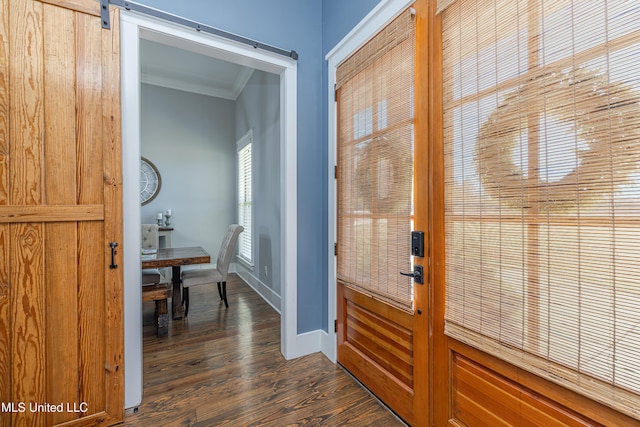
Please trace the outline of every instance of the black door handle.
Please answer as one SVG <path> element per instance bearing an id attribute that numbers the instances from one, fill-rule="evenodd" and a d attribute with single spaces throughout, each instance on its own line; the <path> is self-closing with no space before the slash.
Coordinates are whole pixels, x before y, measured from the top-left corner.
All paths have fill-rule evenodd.
<path id="1" fill-rule="evenodd" d="M 419 284 L 423 284 L 424 283 L 423 270 L 423 266 L 419 265 L 415 265 L 414 267 L 414 271 L 412 273 L 402 272 L 401 270 L 400 274 L 404 276 L 412 277 L 413 278 L 415 283 Z"/>
<path id="2" fill-rule="evenodd" d="M 117 248 L 118 244 L 117 242 L 110 242 L 109 245 L 111 248 L 111 263 L 109 267 L 112 269 L 118 268 L 118 266 L 115 262 L 116 246 Z"/>

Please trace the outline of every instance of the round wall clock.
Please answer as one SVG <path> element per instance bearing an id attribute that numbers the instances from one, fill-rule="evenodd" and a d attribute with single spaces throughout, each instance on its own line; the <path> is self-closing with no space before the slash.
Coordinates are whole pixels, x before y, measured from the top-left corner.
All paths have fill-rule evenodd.
<path id="1" fill-rule="evenodd" d="M 161 177 L 159 172 L 155 165 L 147 159 L 141 156 L 140 179 L 140 197 L 141 205 L 145 205 L 152 201 L 156 197 L 160 190 L 161 186 Z"/>

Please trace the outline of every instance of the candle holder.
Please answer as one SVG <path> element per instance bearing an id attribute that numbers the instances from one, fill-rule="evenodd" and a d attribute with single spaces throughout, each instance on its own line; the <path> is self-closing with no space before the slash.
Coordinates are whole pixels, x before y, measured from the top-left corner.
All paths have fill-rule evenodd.
<path id="1" fill-rule="evenodd" d="M 170 219 L 172 215 L 169 210 L 164 216 L 165 218 L 165 226 L 168 227 L 170 226 Z"/>
<path id="2" fill-rule="evenodd" d="M 163 216 L 162 212 L 158 212 L 156 217 L 157 219 L 157 225 L 161 227 L 162 225 L 163 227 Z"/>

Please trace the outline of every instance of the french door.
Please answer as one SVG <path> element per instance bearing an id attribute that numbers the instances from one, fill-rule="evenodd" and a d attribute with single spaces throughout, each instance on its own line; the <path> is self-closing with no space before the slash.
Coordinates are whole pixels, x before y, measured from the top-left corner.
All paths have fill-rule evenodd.
<path id="1" fill-rule="evenodd" d="M 0 426 L 113 425 L 123 419 L 123 367 L 122 257 L 115 243 L 122 243 L 120 87 L 118 11 L 110 10 L 111 29 L 102 29 L 99 3 L 93 0 L 0 0 L 0 403 Z"/>
<path id="2" fill-rule="evenodd" d="M 427 216 L 426 97 L 415 96 L 426 90 L 426 84 L 415 77 L 424 69 L 423 60 L 427 48 L 420 34 L 425 34 L 426 0 L 414 3 L 414 10 L 406 10 L 337 68 L 338 151 L 337 174 L 338 221 L 337 262 L 337 315 L 338 361 L 410 425 L 425 425 L 428 421 L 428 277 L 411 278 L 400 273 L 413 274 L 415 267 L 427 267 L 429 247 L 418 256 L 412 257 L 412 231 L 420 231 L 428 243 Z"/>
<path id="3" fill-rule="evenodd" d="M 444 10 L 443 15 L 430 14 L 430 135 L 430 206 L 432 299 L 432 419 L 435 426 L 639 426 L 640 378 L 638 374 L 638 250 L 640 183 L 636 172 L 640 166 L 637 139 L 640 122 L 638 56 L 640 37 L 637 5 L 625 1 L 533 0 L 517 1 L 431 0 Z"/>

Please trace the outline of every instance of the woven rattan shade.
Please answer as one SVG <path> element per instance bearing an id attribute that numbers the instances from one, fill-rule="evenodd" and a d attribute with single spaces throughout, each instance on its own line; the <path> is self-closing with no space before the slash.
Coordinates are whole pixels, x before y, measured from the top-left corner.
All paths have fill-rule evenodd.
<path id="1" fill-rule="evenodd" d="M 445 208 L 447 289 L 446 334 L 616 409 L 640 420 L 640 173 L 640 10 L 635 2 L 603 0 L 593 1 L 523 0 L 458 0 L 443 12 L 443 47 L 446 202 Z"/>
<path id="2" fill-rule="evenodd" d="M 398 45 L 409 38 L 414 38 L 415 31 L 413 22 L 414 18 L 411 9 L 407 9 L 378 33 L 369 41 L 357 51 L 339 64 L 336 70 L 336 88 L 340 88 L 345 83 L 377 61 L 382 57 L 386 55 Z"/>
<path id="3" fill-rule="evenodd" d="M 411 230 L 413 166 L 413 98 L 415 29 L 411 13 L 406 11 L 357 52 L 338 67 L 337 72 L 341 77 L 338 104 L 338 242 L 337 275 L 339 281 L 379 299 L 408 310 L 412 310 L 413 288 L 410 279 L 399 275 L 399 271 L 411 271 L 410 234 Z"/>
<path id="4" fill-rule="evenodd" d="M 442 13 L 445 9 L 457 1 L 458 0 L 438 0 L 437 3 L 437 8 L 436 13 L 438 14 Z"/>

